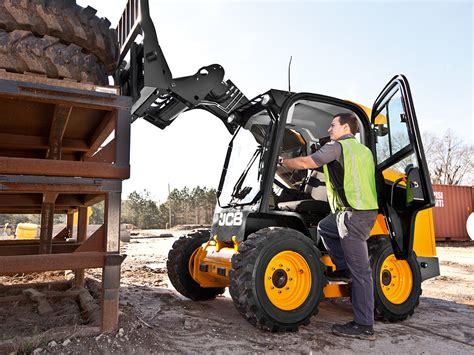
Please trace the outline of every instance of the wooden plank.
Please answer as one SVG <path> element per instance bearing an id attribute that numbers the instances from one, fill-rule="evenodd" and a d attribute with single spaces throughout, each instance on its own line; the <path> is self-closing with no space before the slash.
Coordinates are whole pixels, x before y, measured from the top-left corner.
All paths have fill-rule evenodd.
<path id="1" fill-rule="evenodd" d="M 92 156 L 102 144 L 114 130 L 116 125 L 115 123 L 117 115 L 117 111 L 116 110 L 112 111 L 108 111 L 104 116 L 100 124 L 96 129 L 94 134 L 91 138 L 89 142 L 90 149 L 85 155 L 86 158 Z"/>
<path id="2" fill-rule="evenodd" d="M 87 157 L 90 155 L 85 154 L 85 160 L 91 162 L 106 162 L 115 161 L 115 147 L 116 149 L 115 139 L 111 141 L 104 147 L 91 157 Z"/>
<path id="3" fill-rule="evenodd" d="M 52 233 L 54 221 L 54 203 L 49 202 L 45 202 L 42 207 L 41 214 L 40 238 L 39 253 L 42 254 L 51 254 L 52 250 Z"/>
<path id="4" fill-rule="evenodd" d="M 55 176 L 78 177 L 89 177 L 115 179 L 128 179 L 130 176 L 130 166 L 115 166 L 114 164 L 91 162 L 57 161 L 41 159 L 13 158 L 9 157 L 0 157 L 0 174 L 19 175 L 36 175 Z"/>
<path id="5" fill-rule="evenodd" d="M 53 242 L 56 240 L 66 241 L 66 240 L 69 236 L 69 234 L 67 226 L 66 226 L 53 237 Z M 53 253 L 54 251 L 54 244 L 53 246 Z"/>
<path id="6" fill-rule="evenodd" d="M 12 73 L 4 71 L 0 71 L 0 79 L 18 81 L 23 82 L 34 83 L 38 83 L 56 86 L 61 87 L 95 91 L 102 92 L 108 91 L 106 92 L 116 95 L 120 95 L 120 88 L 115 86 L 100 86 L 88 83 L 80 83 L 73 81 L 68 81 L 56 79 L 47 78 L 47 77 L 28 74 L 26 75 L 24 74 Z"/>
<path id="7" fill-rule="evenodd" d="M 84 252 L 101 251 L 105 251 L 105 229 L 104 225 L 102 225 L 88 238 L 82 244 L 79 248 L 77 248 L 75 252 L 80 253 Z"/>
<path id="8" fill-rule="evenodd" d="M 93 185 L 91 184 L 59 184 L 59 183 L 55 185 L 47 183 L 34 183 L 4 182 L 0 182 L 0 190 L 9 190 L 17 192 L 27 193 L 48 192 L 71 193 L 72 191 L 76 194 L 82 194 L 86 193 L 88 194 L 103 193 L 103 187 L 98 184 Z M 85 204 L 81 202 L 80 205 Z"/>
<path id="9" fill-rule="evenodd" d="M 72 110 L 72 106 L 68 105 L 56 105 L 55 108 L 51 125 L 49 140 L 49 149 L 47 150 L 46 157 L 48 159 L 60 160 L 62 152 L 62 142 L 63 138 Z"/>
<path id="10" fill-rule="evenodd" d="M 54 254 L 46 255 L 33 255 L 11 256 L 0 257 L 0 274 L 24 273 L 31 272 L 38 272 L 60 270 L 68 270 L 90 268 L 102 268 L 105 263 L 105 253 L 101 252 L 85 252 L 79 253 L 73 252 L 75 253 Z"/>
<path id="11" fill-rule="evenodd" d="M 29 149 L 33 150 L 40 149 L 48 149 L 49 145 L 47 137 L 34 136 L 28 135 L 16 134 L 0 133 L 0 149 L 4 148 Z M 62 144 L 62 150 L 65 152 L 87 152 L 89 149 L 88 145 L 85 140 L 79 139 L 63 139 Z"/>
<path id="12" fill-rule="evenodd" d="M 77 236 L 77 242 L 82 243 L 87 240 L 87 228 L 88 224 L 87 213 L 87 207 L 79 207 L 78 210 Z M 84 287 L 85 281 L 85 269 L 77 269 L 73 271 L 75 275 L 74 283 L 76 287 Z M 99 251 L 102 249 L 95 249 L 95 251 Z"/>
<path id="13" fill-rule="evenodd" d="M 113 95 L 113 94 L 91 91 L 80 90 L 64 87 L 58 87 L 29 82 L 20 82 L 4 80 L 0 80 L 0 97 L 20 101 L 33 101 L 39 103 L 62 104 L 70 104 L 76 107 L 80 107 L 105 110 L 121 109 L 129 112 L 131 104 L 131 97 Z"/>

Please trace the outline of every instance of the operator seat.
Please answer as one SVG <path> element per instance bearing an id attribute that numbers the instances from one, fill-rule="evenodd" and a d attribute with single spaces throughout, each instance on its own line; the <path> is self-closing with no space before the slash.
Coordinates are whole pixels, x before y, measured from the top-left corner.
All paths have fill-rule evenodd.
<path id="1" fill-rule="evenodd" d="M 327 197 L 324 174 L 318 170 L 314 170 L 306 184 L 304 190 L 306 196 L 312 198 L 306 198 L 301 200 L 282 202 L 278 203 L 278 208 L 282 210 L 296 212 L 300 214 L 322 214 L 326 215 L 330 213 L 330 208 Z"/>

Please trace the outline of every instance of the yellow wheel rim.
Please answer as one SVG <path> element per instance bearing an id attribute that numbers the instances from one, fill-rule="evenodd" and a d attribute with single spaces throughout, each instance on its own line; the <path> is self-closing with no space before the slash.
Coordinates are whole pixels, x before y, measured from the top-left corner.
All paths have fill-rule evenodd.
<path id="1" fill-rule="evenodd" d="M 387 300 L 393 304 L 402 304 L 408 299 L 412 291 L 413 285 L 413 275 L 410 266 L 406 260 L 397 260 L 393 254 L 390 254 L 384 261 L 381 268 L 379 278 L 380 276 L 380 283 L 383 294 Z"/>
<path id="2" fill-rule="evenodd" d="M 201 248 L 201 246 L 197 248 L 196 249 L 192 254 L 188 261 L 188 268 L 190 275 L 194 277 L 194 261 L 197 254 Z"/>
<path id="3" fill-rule="evenodd" d="M 302 305 L 308 297 L 311 287 L 312 279 L 310 269 L 307 262 L 299 253 L 292 251 L 283 251 L 274 256 L 266 267 L 264 279 L 265 291 L 268 298 L 273 305 L 281 310 L 290 311 L 295 309 Z"/>

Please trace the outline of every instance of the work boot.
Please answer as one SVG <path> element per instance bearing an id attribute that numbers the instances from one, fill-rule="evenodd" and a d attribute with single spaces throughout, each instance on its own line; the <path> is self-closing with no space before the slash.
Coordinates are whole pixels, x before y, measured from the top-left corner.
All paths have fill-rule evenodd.
<path id="1" fill-rule="evenodd" d="M 367 326 L 359 324 L 353 321 L 350 322 L 343 325 L 332 325 L 332 333 L 337 335 L 342 336 L 361 339 L 366 340 L 375 340 L 376 338 L 374 332 L 373 326 Z"/>
<path id="2" fill-rule="evenodd" d="M 340 269 L 342 270 L 331 271 L 326 272 L 326 278 L 330 281 L 343 281 L 348 283 L 351 282 L 351 274 L 349 270 L 350 269 Z"/>

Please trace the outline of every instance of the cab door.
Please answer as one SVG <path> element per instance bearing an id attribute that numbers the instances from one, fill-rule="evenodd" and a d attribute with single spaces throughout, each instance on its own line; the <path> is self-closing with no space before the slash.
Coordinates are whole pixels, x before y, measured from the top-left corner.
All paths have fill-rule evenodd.
<path id="1" fill-rule="evenodd" d="M 397 259 L 406 259 L 412 255 L 414 238 L 415 220 L 418 212 L 434 206 L 434 197 L 411 94 L 407 79 L 402 75 L 397 75 L 387 84 L 375 101 L 372 111 L 371 123 L 375 141 L 376 174 L 380 208 L 384 214 L 391 240 L 394 253 Z"/>

